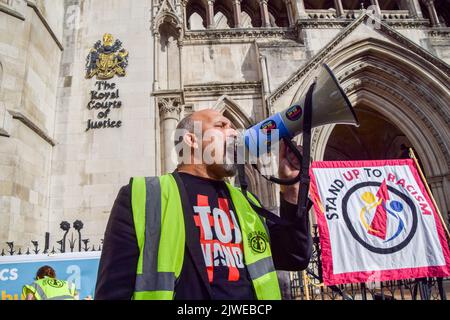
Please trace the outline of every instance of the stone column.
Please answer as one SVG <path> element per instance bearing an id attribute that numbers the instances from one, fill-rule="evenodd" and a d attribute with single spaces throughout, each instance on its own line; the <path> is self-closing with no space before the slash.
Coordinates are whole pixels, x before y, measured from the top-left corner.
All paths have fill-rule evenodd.
<path id="1" fill-rule="evenodd" d="M 260 0 L 259 2 L 260 6 L 262 21 L 262 27 L 270 27 L 270 20 L 269 16 L 267 0 Z"/>
<path id="2" fill-rule="evenodd" d="M 175 153 L 174 138 L 175 131 L 179 120 L 182 109 L 181 100 L 179 97 L 165 97 L 163 98 L 158 98 L 158 105 L 160 114 L 161 132 L 162 132 L 161 141 L 164 146 L 163 148 L 164 152 L 162 171 L 165 173 L 171 172 L 176 169 L 177 165 L 177 158 Z"/>
<path id="3" fill-rule="evenodd" d="M 155 32 L 154 37 L 154 74 L 153 91 L 158 91 L 159 89 L 159 64 L 160 44 L 160 36 L 159 32 Z"/>
<path id="4" fill-rule="evenodd" d="M 261 67 L 262 81 L 263 83 L 264 97 L 267 97 L 269 94 L 270 96 L 270 84 L 268 74 L 267 64 L 266 57 L 260 54 L 259 57 Z"/>
<path id="5" fill-rule="evenodd" d="M 425 3 L 428 10 L 431 21 L 433 27 L 439 27 L 440 25 L 439 19 L 434 5 L 434 0 L 426 0 Z"/>
<path id="6" fill-rule="evenodd" d="M 375 15 L 378 16 L 381 21 L 382 18 L 381 11 L 378 0 L 370 0 L 372 6 L 375 6 Z"/>
<path id="7" fill-rule="evenodd" d="M 296 5 L 298 14 L 300 19 L 304 19 L 308 17 L 306 11 L 304 3 L 304 0 L 294 0 Z"/>
<path id="8" fill-rule="evenodd" d="M 211 29 L 214 28 L 215 24 L 214 19 L 214 0 L 208 0 L 208 6 L 206 14 L 207 24 L 207 29 Z"/>
<path id="9" fill-rule="evenodd" d="M 234 22 L 234 27 L 236 28 L 240 28 L 241 26 L 241 0 L 233 0 L 233 4 Z"/>
<path id="10" fill-rule="evenodd" d="M 188 23 L 187 22 L 187 18 L 186 5 L 186 1 L 181 1 L 183 13 L 183 25 L 185 30 L 187 30 Z"/>
<path id="11" fill-rule="evenodd" d="M 336 11 L 336 15 L 339 19 L 339 17 L 343 17 L 344 15 L 344 10 L 342 2 L 342 0 L 334 0 L 334 3 Z"/>
<path id="12" fill-rule="evenodd" d="M 289 25 L 289 27 L 291 27 L 295 25 L 295 18 L 294 13 L 292 9 L 292 0 L 285 0 L 285 3 L 287 10 Z"/>
<path id="13" fill-rule="evenodd" d="M 446 200 L 446 195 L 444 183 L 443 178 L 433 179 L 432 177 L 431 179 L 427 179 L 432 193 L 441 214 L 449 227 L 450 227 L 450 214 L 449 216 L 450 209 Z"/>
<path id="14" fill-rule="evenodd" d="M 184 76 L 183 69 L 183 40 L 178 38 L 177 43 L 179 51 L 179 87 L 180 91 L 182 89 L 184 85 L 183 80 L 183 74 Z"/>
<path id="15" fill-rule="evenodd" d="M 413 18 L 418 18 L 422 19 L 423 17 L 423 16 L 419 2 L 419 0 L 407 0 L 407 4 L 410 15 Z"/>

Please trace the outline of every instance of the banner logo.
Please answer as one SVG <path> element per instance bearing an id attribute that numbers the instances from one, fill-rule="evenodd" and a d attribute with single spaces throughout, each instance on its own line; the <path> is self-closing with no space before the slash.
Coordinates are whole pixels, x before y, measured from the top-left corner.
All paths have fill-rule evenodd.
<path id="1" fill-rule="evenodd" d="M 319 228 L 322 251 L 323 278 L 326 285 L 432 277 L 447 277 L 450 273 L 450 252 L 445 236 L 444 230 L 433 202 L 425 187 L 415 163 L 413 159 L 394 159 L 390 160 L 356 161 L 333 161 L 313 162 L 310 172 L 311 178 L 310 196 L 313 200 Z"/>
<path id="2" fill-rule="evenodd" d="M 416 233 L 418 220 L 417 215 L 417 211 L 413 201 L 408 195 L 386 184 L 386 179 L 382 183 L 376 182 L 365 182 L 357 184 L 348 190 L 348 192 L 344 195 L 342 203 L 342 212 L 344 220 L 352 236 L 362 245 L 367 249 L 375 253 L 382 254 L 390 254 L 402 250 L 409 243 Z M 360 209 L 356 211 L 348 210 L 349 202 L 356 202 L 361 204 Z M 370 190 L 370 187 L 377 187 L 376 195 Z M 361 228 L 355 228 L 355 220 L 359 221 Z"/>

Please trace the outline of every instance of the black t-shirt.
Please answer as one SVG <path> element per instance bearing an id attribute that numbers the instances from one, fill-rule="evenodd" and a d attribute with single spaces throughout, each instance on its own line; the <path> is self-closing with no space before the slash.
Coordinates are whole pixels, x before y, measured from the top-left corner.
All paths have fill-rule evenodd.
<path id="1" fill-rule="evenodd" d="M 231 299 L 248 300 L 254 300 L 255 296 L 250 278 L 244 262 L 242 234 L 239 225 L 238 218 L 225 182 L 203 178 L 180 172 L 180 177 L 185 185 L 189 200 L 193 208 L 195 225 L 200 229 L 200 243 L 206 267 L 209 282 L 212 290 L 213 298 L 227 300 Z"/>

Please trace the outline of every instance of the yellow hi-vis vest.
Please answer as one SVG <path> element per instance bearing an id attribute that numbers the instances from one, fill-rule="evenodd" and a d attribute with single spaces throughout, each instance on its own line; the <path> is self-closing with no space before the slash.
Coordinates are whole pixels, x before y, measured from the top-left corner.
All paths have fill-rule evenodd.
<path id="1" fill-rule="evenodd" d="M 144 178 L 133 178 L 131 184 L 131 197 L 133 216 L 138 245 L 140 252 L 137 269 L 135 289 L 133 299 L 138 300 L 172 300 L 174 296 L 175 281 L 179 278 L 183 265 L 186 236 L 183 209 L 178 186 L 173 176 L 169 174 L 160 177 Z M 281 300 L 281 293 L 271 254 L 268 230 L 263 219 L 256 213 L 239 189 L 227 184 L 240 226 L 242 234 L 244 253 L 244 262 L 248 271 L 258 300 Z M 253 196 L 252 201 L 258 203 Z"/>
<path id="2" fill-rule="evenodd" d="M 37 280 L 31 285 L 25 285 L 23 289 L 23 294 L 26 299 L 26 294 L 29 292 L 33 293 L 36 300 L 74 300 L 76 292 L 75 285 L 66 281 L 56 279 L 48 277 Z"/>

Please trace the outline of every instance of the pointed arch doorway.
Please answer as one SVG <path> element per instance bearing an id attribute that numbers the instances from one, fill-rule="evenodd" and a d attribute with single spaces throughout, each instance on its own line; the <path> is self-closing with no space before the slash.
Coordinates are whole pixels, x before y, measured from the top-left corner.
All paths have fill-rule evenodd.
<path id="1" fill-rule="evenodd" d="M 340 125 L 336 125 L 331 133 L 326 146 L 323 160 L 328 161 L 367 160 L 400 159 L 409 158 L 408 149 L 413 146 L 407 136 L 394 124 L 386 117 L 380 113 L 364 104 L 360 104 L 355 110 L 360 123 L 360 127 Z"/>
<path id="2" fill-rule="evenodd" d="M 356 110 L 364 122 L 359 129 L 343 128 L 339 126 L 331 125 L 315 128 L 312 134 L 312 148 L 311 153 L 313 160 L 364 159 L 381 159 L 406 157 L 406 146 L 414 149 L 440 210 L 447 221 L 450 214 L 450 176 L 449 111 L 450 100 L 448 78 L 443 67 L 431 57 L 417 55 L 400 46 L 394 45 L 378 39 L 364 39 L 352 43 L 331 54 L 323 61 L 330 66 Z M 318 69 L 311 68 L 312 72 L 306 73 L 291 102 L 295 103 L 307 90 Z M 347 147 L 353 143 L 353 150 Z"/>

